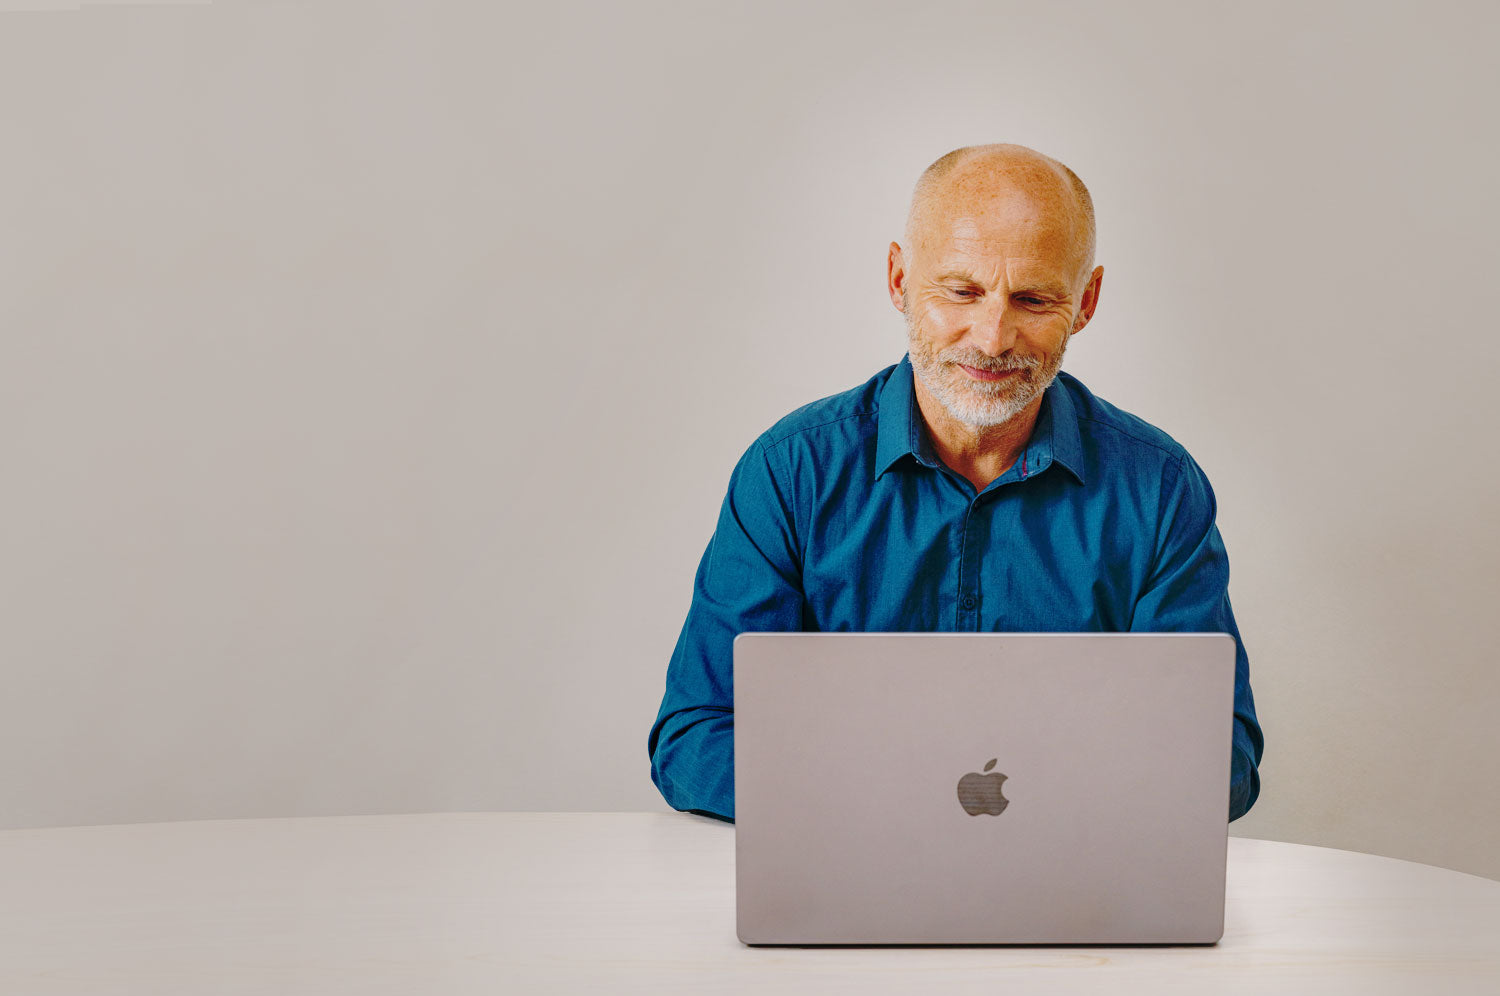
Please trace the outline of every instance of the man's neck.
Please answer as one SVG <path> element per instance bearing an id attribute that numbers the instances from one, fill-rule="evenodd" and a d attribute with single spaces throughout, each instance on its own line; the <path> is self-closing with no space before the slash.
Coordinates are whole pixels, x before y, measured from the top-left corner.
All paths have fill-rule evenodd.
<path id="1" fill-rule="evenodd" d="M 997 426 L 977 428 L 954 419 L 936 398 L 929 394 L 919 378 L 913 378 L 918 406 L 937 454 L 945 464 L 970 482 L 977 492 L 1002 475 L 1017 461 L 1029 442 L 1040 411 L 1041 396 L 1006 422 Z"/>

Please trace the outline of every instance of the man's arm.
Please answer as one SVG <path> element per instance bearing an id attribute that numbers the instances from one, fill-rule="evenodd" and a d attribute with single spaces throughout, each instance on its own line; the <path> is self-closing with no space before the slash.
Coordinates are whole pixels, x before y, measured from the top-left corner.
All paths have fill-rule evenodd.
<path id="1" fill-rule="evenodd" d="M 1227 554 L 1215 522 L 1217 508 L 1215 496 L 1203 470 L 1185 453 L 1174 474 L 1169 468 L 1155 560 L 1151 576 L 1133 611 L 1131 631 L 1223 632 L 1233 635 L 1237 649 L 1235 672 L 1231 770 L 1228 817 L 1231 822 L 1248 812 L 1258 797 L 1260 787 L 1258 768 L 1263 752 L 1263 735 L 1256 716 L 1249 678 L 1247 655 L 1236 624 L 1228 595 L 1229 567 Z"/>
<path id="2" fill-rule="evenodd" d="M 672 808 L 734 820 L 734 776 L 732 642 L 739 633 L 799 631 L 802 620 L 801 558 L 791 498 L 780 456 L 764 435 L 745 452 L 732 473 L 716 528 L 697 569 L 690 608 L 667 670 L 664 698 L 648 738 L 652 780 Z"/>

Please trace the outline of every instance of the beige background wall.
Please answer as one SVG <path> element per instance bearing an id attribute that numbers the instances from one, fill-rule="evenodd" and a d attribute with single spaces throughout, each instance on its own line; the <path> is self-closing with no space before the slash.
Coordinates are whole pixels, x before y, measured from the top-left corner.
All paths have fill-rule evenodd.
<path id="1" fill-rule="evenodd" d="M 920 168 L 961 143 L 1016 140 L 1064 159 L 1090 184 L 1098 206 L 1103 302 L 1066 362 L 1094 391 L 1176 435 L 1211 475 L 1267 745 L 1262 799 L 1234 833 L 1372 851 L 1500 877 L 1500 674 L 1491 637 L 1500 585 L 1495 319 L 1497 16 L 1491 4 L 861 3 L 470 4 L 4 4 L 0 30 L 0 441 L 4 467 L 0 547 L 0 819 L 6 827 L 229 817 L 478 809 L 666 809 L 649 780 L 645 744 L 693 577 L 734 460 L 756 433 L 798 404 L 858 384 L 904 351 L 904 328 L 883 293 L 884 257 Z"/>

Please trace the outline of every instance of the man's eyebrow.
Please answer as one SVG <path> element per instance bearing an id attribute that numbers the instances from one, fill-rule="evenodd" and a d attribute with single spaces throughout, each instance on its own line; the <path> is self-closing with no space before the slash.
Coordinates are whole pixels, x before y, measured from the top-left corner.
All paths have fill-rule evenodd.
<path id="1" fill-rule="evenodd" d="M 1059 298 L 1067 297 L 1069 292 L 1060 285 L 1048 283 L 1018 287 L 1014 293 L 1036 293 Z M 937 277 L 936 282 L 958 281 L 977 285 L 981 282 L 971 274 L 963 271 L 948 271 Z"/>
<path id="2" fill-rule="evenodd" d="M 1069 296 L 1069 291 L 1060 285 L 1048 284 L 1043 284 L 1028 288 L 1020 288 L 1017 292 L 1024 293 L 1037 293 L 1046 296 L 1060 298 L 1065 298 Z"/>

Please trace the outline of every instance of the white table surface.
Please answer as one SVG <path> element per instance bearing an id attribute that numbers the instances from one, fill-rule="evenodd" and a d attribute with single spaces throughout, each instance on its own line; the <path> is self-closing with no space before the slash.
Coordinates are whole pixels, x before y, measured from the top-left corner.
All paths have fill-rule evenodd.
<path id="1" fill-rule="evenodd" d="M 487 813 L 190 822 L 0 831 L 0 994 L 384 994 L 763 991 L 774 985 L 796 992 L 1318 994 L 1500 994 L 1500 882 L 1415 863 L 1320 847 L 1230 838 L 1225 936 L 1217 946 L 1176 948 L 753 948 L 739 943 L 734 930 L 734 827 L 681 813 Z"/>

